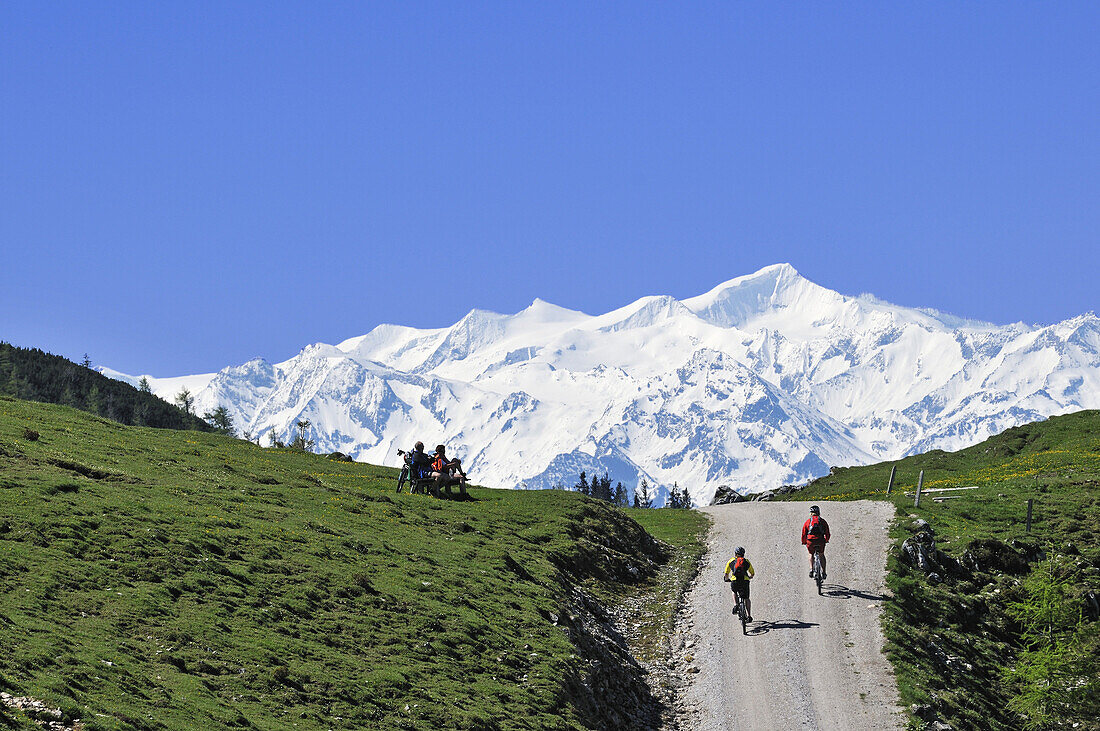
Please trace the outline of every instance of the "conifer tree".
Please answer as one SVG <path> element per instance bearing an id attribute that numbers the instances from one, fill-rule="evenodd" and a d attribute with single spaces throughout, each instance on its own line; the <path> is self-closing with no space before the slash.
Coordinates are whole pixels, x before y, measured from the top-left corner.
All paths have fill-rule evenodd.
<path id="1" fill-rule="evenodd" d="M 677 490 L 673 489 L 669 491 L 664 507 L 671 509 L 676 509 L 680 507 L 679 500 L 679 495 Z"/>
<path id="2" fill-rule="evenodd" d="M 678 487 L 678 483 L 674 483 L 674 487 L 670 489 L 668 498 L 665 507 L 676 509 L 688 509 L 692 507 L 692 502 L 690 497 L 686 488 L 682 490 Z"/>
<path id="3" fill-rule="evenodd" d="M 232 418 L 227 409 L 222 405 L 218 405 L 215 409 L 208 411 L 204 414 L 203 419 L 213 427 L 216 432 L 230 436 L 236 436 Z"/>
<path id="4" fill-rule="evenodd" d="M 146 426 L 148 421 L 150 408 L 148 403 L 144 400 L 140 400 L 135 403 L 133 409 L 133 424 L 139 426 Z"/>
<path id="5" fill-rule="evenodd" d="M 614 494 L 614 503 L 621 507 L 626 507 L 628 504 L 628 498 L 626 490 L 622 482 L 621 481 L 616 483 Z"/>
<path id="6" fill-rule="evenodd" d="M 611 490 L 611 483 L 606 471 L 604 476 L 599 478 L 593 478 L 592 487 L 592 497 L 603 500 L 607 502 L 611 502 L 613 497 Z"/>
<path id="7" fill-rule="evenodd" d="M 78 396 L 74 388 L 71 384 L 66 384 L 62 391 L 58 402 L 63 405 L 79 409 L 84 409 L 83 401 Z"/>
<path id="8" fill-rule="evenodd" d="M 1003 676 L 1017 692 L 1009 701 L 1008 706 L 1025 718 L 1025 728 L 1078 727 L 1083 719 L 1096 718 L 1100 709 L 1100 635 L 1081 613 L 1080 576 L 1077 566 L 1066 557 L 1058 555 L 1051 543 L 1048 559 L 1032 570 L 1022 583 L 1023 598 L 1008 605 L 1008 612 L 1022 627 L 1022 640 L 1025 648 L 1018 656 L 1014 664 L 1005 669 Z"/>
<path id="9" fill-rule="evenodd" d="M 102 415 L 102 405 L 100 399 L 98 386 L 94 384 L 89 387 L 87 392 L 86 403 L 86 407 L 89 412 L 99 415 Z"/>
<path id="10" fill-rule="evenodd" d="M 680 492 L 679 507 L 686 509 L 689 509 L 693 507 L 692 501 L 686 488 L 684 488 L 678 492 Z M 673 490 L 678 490 L 678 483 L 674 482 L 674 486 Z"/>
<path id="11" fill-rule="evenodd" d="M 186 387 L 183 387 L 175 398 L 175 404 L 186 413 L 186 414 L 193 415 L 194 397 Z"/>
<path id="12" fill-rule="evenodd" d="M 579 477 L 579 482 L 574 486 L 574 490 L 582 494 L 587 496 L 591 495 L 591 489 L 587 480 L 585 471 L 581 470 Z"/>
<path id="13" fill-rule="evenodd" d="M 150 394 L 152 393 L 151 386 L 149 382 L 147 377 L 143 376 L 142 377 L 139 382 L 138 386 L 138 390 L 143 393 Z"/>
<path id="14" fill-rule="evenodd" d="M 310 419 L 296 421 L 296 426 L 298 433 L 294 440 L 290 444 L 290 448 L 299 449 L 305 451 L 310 451 L 316 442 L 312 439 L 306 439 L 306 432 L 312 425 Z"/>

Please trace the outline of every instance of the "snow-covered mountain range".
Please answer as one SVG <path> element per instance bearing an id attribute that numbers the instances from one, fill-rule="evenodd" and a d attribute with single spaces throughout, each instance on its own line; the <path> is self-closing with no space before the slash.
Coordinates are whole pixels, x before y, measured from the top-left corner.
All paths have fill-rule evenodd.
<path id="1" fill-rule="evenodd" d="M 341 451 L 365 462 L 398 465 L 396 451 L 422 439 L 430 448 L 440 442 L 461 459 L 473 482 L 496 487 L 543 488 L 576 483 L 580 471 L 608 476 L 632 489 L 645 478 L 662 497 L 675 483 L 687 488 L 696 504 L 707 504 L 720 484 L 751 493 L 827 474 L 829 467 L 871 463 L 933 449 L 958 450 L 1014 425 L 1085 408 L 1100 408 L 1100 320 L 1091 312 L 1050 326 L 996 325 L 887 304 L 869 296 L 849 297 L 816 285 L 783 263 L 723 283 L 707 293 L 681 301 L 665 296 L 647 297 L 604 315 L 592 316 L 537 300 L 513 316 L 474 310 L 449 328 L 424 330 L 387 324 L 337 345 L 313 344 L 282 364 L 258 359 L 206 375 L 149 379 L 155 393 L 169 401 L 186 385 L 199 413 L 223 404 L 238 425 L 266 445 L 269 431 L 289 442 L 298 421 L 309 420 L 317 451 Z M 103 369 L 107 374 L 136 384 L 138 378 Z"/>

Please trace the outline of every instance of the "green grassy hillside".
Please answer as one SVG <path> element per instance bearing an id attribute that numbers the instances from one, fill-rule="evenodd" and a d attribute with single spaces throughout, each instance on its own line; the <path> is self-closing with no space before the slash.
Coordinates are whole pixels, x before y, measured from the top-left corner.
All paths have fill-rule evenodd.
<path id="1" fill-rule="evenodd" d="M 888 601 L 884 625 L 903 700 L 910 707 L 913 727 L 924 728 L 939 720 L 956 729 L 1100 728 L 1100 630 L 1089 595 L 1100 591 L 1100 411 L 1086 411 L 1014 428 L 976 446 L 953 453 L 935 451 L 896 462 L 897 477 L 889 498 L 885 495 L 892 463 L 834 471 L 789 497 L 819 502 L 827 519 L 829 500 L 868 498 L 893 500 L 899 510 L 888 582 L 893 595 Z M 902 549 L 907 538 L 911 550 L 921 543 L 935 563 L 922 569 Z M 924 493 L 917 509 L 914 490 L 923 469 L 923 489 L 976 486 L 976 490 Z M 1026 529 L 1027 500 L 1033 503 L 1032 531 Z M 937 503 L 934 497 L 957 496 Z"/>
<path id="2" fill-rule="evenodd" d="M 396 469 L 333 461 L 298 451 L 269 449 L 212 434 L 128 427 L 74 410 L 0 396 L 0 690 L 42 700 L 94 728 L 191 728 L 556 729 L 626 727 L 654 719 L 659 711 L 637 665 L 616 643 L 605 602 L 615 597 L 660 597 L 669 566 L 691 564 L 673 555 L 699 555 L 703 518 L 692 511 L 632 511 L 662 532 L 658 542 L 622 511 L 572 493 L 471 489 L 474 501 L 453 502 L 393 492 Z M 22 723 L 20 714 L 8 710 L 0 722 Z M 667 597 L 655 616 L 672 616 Z"/>

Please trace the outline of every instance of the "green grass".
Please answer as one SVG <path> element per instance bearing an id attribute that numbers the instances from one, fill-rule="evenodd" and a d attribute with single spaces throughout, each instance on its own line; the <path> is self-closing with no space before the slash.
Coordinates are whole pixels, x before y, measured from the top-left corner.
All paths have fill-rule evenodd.
<path id="1" fill-rule="evenodd" d="M 654 537 L 674 547 L 672 558 L 664 567 L 656 581 L 643 583 L 640 590 L 632 585 L 619 585 L 636 599 L 635 604 L 639 609 L 635 614 L 635 622 L 629 635 L 634 655 L 643 662 L 656 663 L 673 650 L 668 644 L 675 622 L 681 599 L 698 570 L 700 562 L 706 551 L 706 536 L 710 521 L 704 514 L 692 510 L 630 509 L 626 512 L 638 522 Z"/>
<path id="2" fill-rule="evenodd" d="M 599 727 L 605 722 L 592 702 L 604 678 L 637 686 L 641 679 L 592 666 L 589 597 L 611 600 L 665 593 L 657 579 L 698 556 L 701 519 L 691 511 L 631 512 L 667 543 L 654 542 L 625 512 L 569 492 L 520 492 L 471 488 L 472 502 L 453 502 L 393 492 L 396 469 L 332 461 L 302 452 L 268 449 L 210 434 L 127 427 L 71 409 L 0 397 L 0 682 L 8 692 L 42 699 L 96 729 L 226 728 L 563 729 Z"/>
<path id="3" fill-rule="evenodd" d="M 1037 551 L 1063 556 L 1071 567 L 1078 597 L 1085 590 L 1100 591 L 1100 543 L 1096 539 L 1100 518 L 1100 411 L 1085 411 L 1014 428 L 973 447 L 953 453 L 935 451 L 880 465 L 836 470 L 788 497 L 822 503 L 823 515 L 828 516 L 827 501 L 868 498 L 894 501 L 899 515 L 892 532 L 896 543 L 888 562 L 891 594 L 884 617 L 888 654 L 894 664 L 903 703 L 917 706 L 924 716 L 942 719 L 959 729 L 1017 729 L 1025 720 L 1009 709 L 1008 700 L 1021 690 L 1004 677 L 1004 670 L 1014 666 L 1025 646 L 1022 627 L 1012 619 L 1009 604 L 1026 600 L 1021 582 L 1031 566 L 1046 564 L 1036 561 Z M 900 559 L 900 546 L 918 518 L 927 521 L 935 531 L 938 549 L 969 566 L 968 570 L 937 584 Z M 920 508 L 914 507 L 914 492 L 921 469 L 924 473 L 923 488 L 975 486 L 979 489 L 949 493 L 962 496 L 938 503 L 932 500 L 936 493 L 923 493 Z M 1070 711 L 1070 722 L 1080 729 L 1100 729 L 1095 704 Z M 1086 624 L 1083 638 L 1100 648 L 1100 626 Z M 897 476 L 890 497 L 886 491 L 892 464 L 897 465 Z M 1026 531 L 1027 500 L 1033 500 L 1032 530 Z M 924 723 L 914 717 L 912 725 L 918 728 Z"/>

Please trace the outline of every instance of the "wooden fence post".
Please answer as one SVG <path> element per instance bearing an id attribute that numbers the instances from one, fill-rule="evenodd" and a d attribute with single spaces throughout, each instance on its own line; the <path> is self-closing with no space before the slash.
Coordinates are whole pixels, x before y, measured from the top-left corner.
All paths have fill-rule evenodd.
<path id="1" fill-rule="evenodd" d="M 897 469 L 897 465 L 895 463 L 892 467 L 886 491 L 886 495 L 889 496 L 891 493 L 892 487 L 894 483 Z"/>
<path id="2" fill-rule="evenodd" d="M 1026 533 L 1030 533 L 1032 521 L 1033 499 L 1028 499 L 1027 504 Z"/>
<path id="3" fill-rule="evenodd" d="M 920 507 L 920 502 L 921 492 L 923 481 L 923 475 L 924 471 L 922 469 L 919 474 L 917 488 L 916 486 L 915 501 L 915 507 Z"/>

